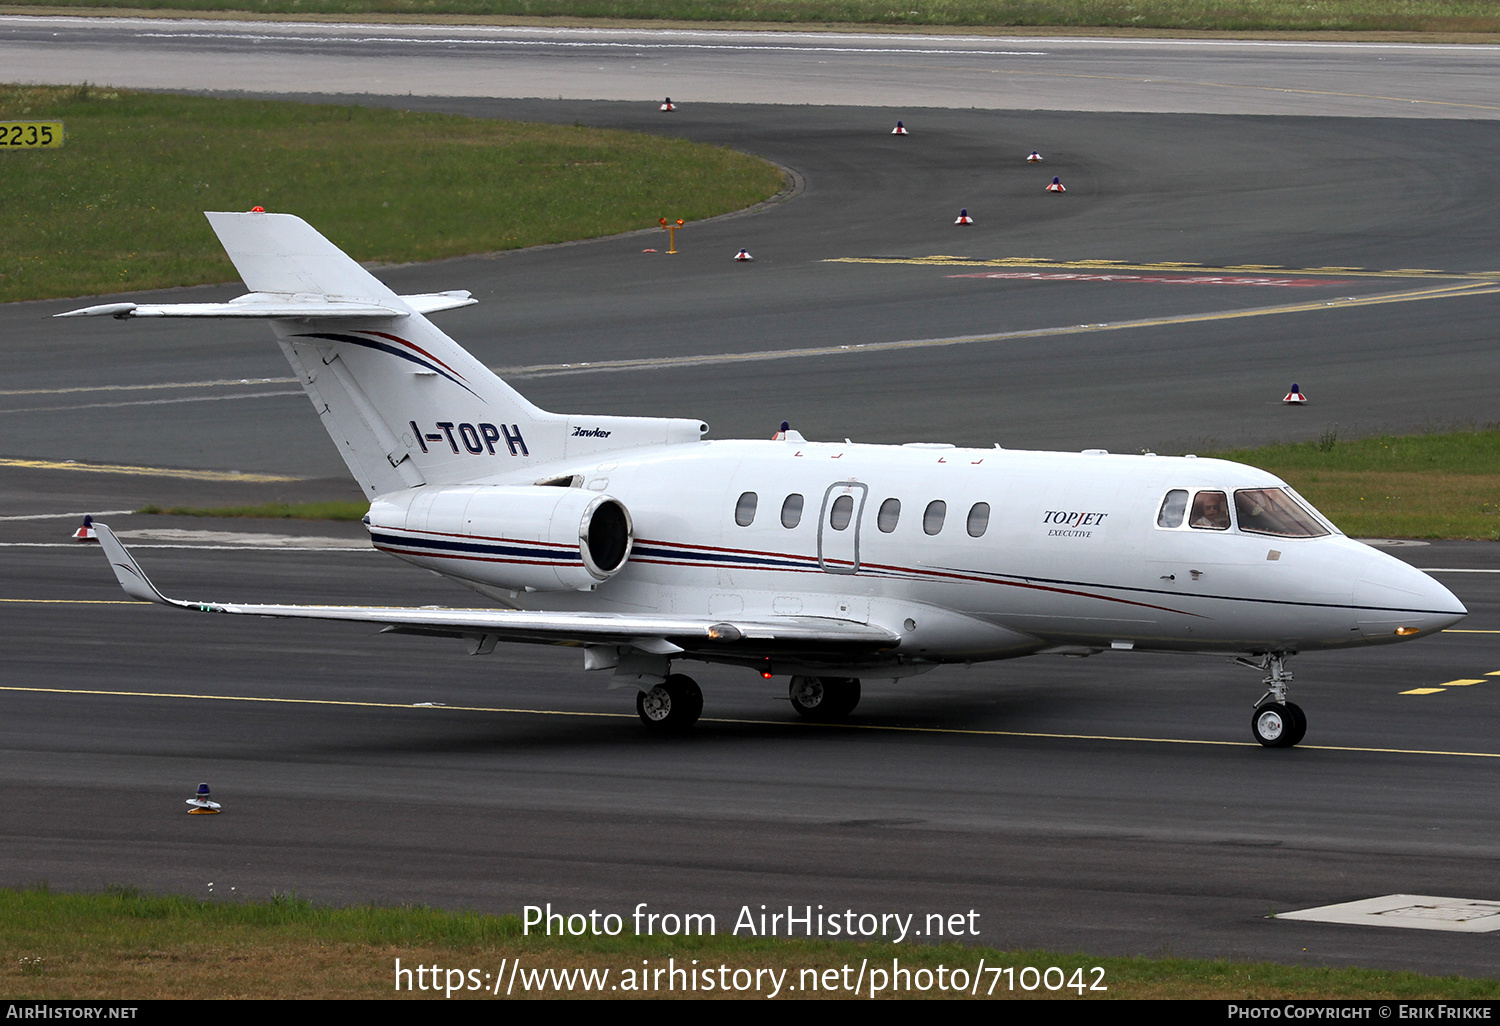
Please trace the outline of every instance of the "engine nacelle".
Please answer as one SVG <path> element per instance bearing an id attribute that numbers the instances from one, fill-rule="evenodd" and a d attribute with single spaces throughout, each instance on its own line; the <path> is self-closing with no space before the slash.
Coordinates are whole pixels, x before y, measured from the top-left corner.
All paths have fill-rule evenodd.
<path id="1" fill-rule="evenodd" d="M 487 585 L 515 591 L 589 590 L 616 573 L 627 563 L 633 542 L 633 525 L 628 511 L 619 500 L 604 494 L 566 487 L 456 485 L 420 488 L 379 497 L 372 504 L 366 523 L 376 547 L 422 566 Z"/>

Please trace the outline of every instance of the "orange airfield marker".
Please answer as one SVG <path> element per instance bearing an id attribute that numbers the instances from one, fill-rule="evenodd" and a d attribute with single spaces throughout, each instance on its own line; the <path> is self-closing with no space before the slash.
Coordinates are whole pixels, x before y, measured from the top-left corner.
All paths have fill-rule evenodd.
<path id="1" fill-rule="evenodd" d="M 675 224 L 670 224 L 666 218 L 659 218 L 662 228 L 669 231 L 669 245 L 668 254 L 676 254 L 675 243 L 675 231 L 684 226 L 684 220 L 680 218 L 676 220 Z"/>

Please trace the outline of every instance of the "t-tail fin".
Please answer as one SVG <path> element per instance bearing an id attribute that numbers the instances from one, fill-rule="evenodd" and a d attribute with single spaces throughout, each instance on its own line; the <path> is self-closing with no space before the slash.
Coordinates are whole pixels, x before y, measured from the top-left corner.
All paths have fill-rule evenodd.
<path id="1" fill-rule="evenodd" d="M 211 212 L 205 215 L 252 293 L 228 303 L 149 306 L 110 304 L 69 312 L 74 315 L 241 317 L 268 318 L 287 358 L 356 479 L 370 497 L 415 486 L 477 480 L 605 451 L 699 440 L 708 427 L 697 420 L 562 415 L 539 410 L 425 318 L 424 313 L 473 303 L 466 293 L 399 296 L 297 216 L 258 212 Z"/>

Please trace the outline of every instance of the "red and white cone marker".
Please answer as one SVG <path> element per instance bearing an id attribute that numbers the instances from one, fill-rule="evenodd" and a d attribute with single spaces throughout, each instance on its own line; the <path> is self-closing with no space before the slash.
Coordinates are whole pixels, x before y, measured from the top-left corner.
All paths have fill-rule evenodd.
<path id="1" fill-rule="evenodd" d="M 895 127 L 890 134 L 901 135 L 905 135 L 909 134 L 908 130 L 904 127 L 903 122 L 898 120 Z"/>
<path id="2" fill-rule="evenodd" d="M 671 100 L 670 97 L 666 97 L 661 105 L 659 109 L 664 112 L 675 111 L 676 107 Z"/>
<path id="3" fill-rule="evenodd" d="M 1067 191 L 1060 181 L 1060 178 L 1054 177 L 1053 182 L 1046 187 L 1046 191 L 1060 193 Z"/>
<path id="4" fill-rule="evenodd" d="M 749 254 L 747 249 L 741 248 L 733 259 L 737 262 L 751 262 L 754 258 Z"/>
<path id="5" fill-rule="evenodd" d="M 217 814 L 222 810 L 219 803 L 209 800 L 210 790 L 206 783 L 200 783 L 197 789 L 196 796 L 185 801 L 191 808 L 187 811 L 191 814 L 203 815 L 208 814 Z"/>
<path id="6" fill-rule="evenodd" d="M 1306 397 L 1300 391 L 1298 383 L 1293 383 L 1289 392 L 1283 399 L 1283 403 L 1289 405 L 1296 405 L 1305 404 L 1307 401 Z"/>
<path id="7" fill-rule="evenodd" d="M 86 542 L 97 542 L 97 534 L 93 524 L 93 520 L 91 515 L 86 515 L 83 524 L 73 533 L 72 538 L 79 541 Z"/>
<path id="8" fill-rule="evenodd" d="M 974 223 L 973 219 L 969 216 L 966 207 L 965 209 L 961 209 L 960 214 L 953 224 L 957 225 L 970 225 Z"/>
<path id="9" fill-rule="evenodd" d="M 1043 161 L 1043 159 L 1038 151 L 1033 150 L 1026 159 L 1026 163 L 1039 163 Z"/>

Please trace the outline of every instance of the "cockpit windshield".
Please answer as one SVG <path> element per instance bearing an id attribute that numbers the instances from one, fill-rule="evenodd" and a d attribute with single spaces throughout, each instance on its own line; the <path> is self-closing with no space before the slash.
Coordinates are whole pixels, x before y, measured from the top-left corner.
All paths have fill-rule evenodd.
<path id="1" fill-rule="evenodd" d="M 1235 510 L 1240 530 L 1251 533 L 1288 537 L 1319 537 L 1331 533 L 1281 488 L 1258 489 L 1241 489 L 1234 491 Z"/>
<path id="2" fill-rule="evenodd" d="M 1327 524 L 1288 488 L 1239 489 L 1234 491 L 1234 518 L 1232 523 L 1227 491 L 1214 489 L 1189 490 L 1176 487 L 1168 491 L 1159 509 L 1156 522 L 1159 528 L 1229 531 L 1236 526 L 1242 532 L 1291 538 L 1321 537 L 1332 533 Z"/>

